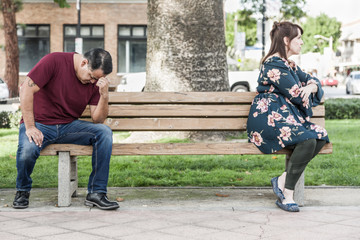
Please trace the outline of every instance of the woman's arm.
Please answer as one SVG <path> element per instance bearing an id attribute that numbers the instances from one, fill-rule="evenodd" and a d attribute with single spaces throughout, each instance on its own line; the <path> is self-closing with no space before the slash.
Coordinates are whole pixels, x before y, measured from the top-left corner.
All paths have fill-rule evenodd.
<path id="1" fill-rule="evenodd" d="M 324 94 L 320 81 L 315 77 L 303 71 L 297 65 L 296 70 L 296 72 L 303 87 L 302 90 L 302 94 L 304 98 L 308 99 L 312 102 L 312 106 L 316 106 L 319 105 Z M 315 89 L 314 85 L 315 86 L 317 87 Z"/>

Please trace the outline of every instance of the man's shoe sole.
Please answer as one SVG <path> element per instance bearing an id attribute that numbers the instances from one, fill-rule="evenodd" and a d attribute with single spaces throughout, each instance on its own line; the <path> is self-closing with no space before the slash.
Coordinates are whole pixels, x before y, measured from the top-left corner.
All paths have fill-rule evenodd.
<path id="1" fill-rule="evenodd" d="M 14 209 L 23 209 L 28 208 L 28 205 L 24 206 L 13 206 Z"/>
<path id="2" fill-rule="evenodd" d="M 106 207 L 99 206 L 97 203 L 87 200 L 85 200 L 85 205 L 89 207 L 93 207 L 95 206 L 99 208 L 99 209 L 106 210 L 113 210 L 119 208 L 119 205 L 117 205 Z"/>

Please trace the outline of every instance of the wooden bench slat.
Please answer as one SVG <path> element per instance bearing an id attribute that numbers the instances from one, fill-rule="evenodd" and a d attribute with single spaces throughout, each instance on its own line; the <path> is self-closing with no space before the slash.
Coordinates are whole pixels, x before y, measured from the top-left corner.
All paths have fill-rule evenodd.
<path id="1" fill-rule="evenodd" d="M 108 125 L 113 131 L 200 131 L 204 130 L 206 131 L 210 130 L 227 131 L 246 131 L 247 118 L 207 118 L 209 119 L 201 118 L 157 118 L 149 118 L 119 119 L 113 118 L 115 119 L 107 119 L 104 124 Z M 321 126 L 325 126 L 325 120 L 322 118 L 313 118 L 312 122 Z"/>
<path id="2" fill-rule="evenodd" d="M 201 117 L 199 116 L 208 117 L 247 117 L 250 109 L 250 105 L 110 105 L 109 108 L 109 117 L 119 117 L 117 116 L 126 117 L 186 117 Z M 325 107 L 322 105 L 314 108 L 313 116 L 315 117 L 324 116 L 325 112 Z M 88 107 L 83 114 L 84 117 L 90 117 L 90 111 Z"/>
<path id="3" fill-rule="evenodd" d="M 124 103 L 134 104 L 145 103 L 158 103 L 162 104 L 171 103 L 191 103 L 189 104 L 198 103 L 243 103 L 250 104 L 255 96 L 256 96 L 256 92 L 120 92 L 109 92 L 109 104 Z M 323 103 L 324 99 L 320 102 Z"/>
<path id="4" fill-rule="evenodd" d="M 109 92 L 109 104 L 120 103 L 135 103 L 133 104 L 142 103 L 208 103 L 250 103 L 257 93 L 254 92 L 242 92 L 241 94 L 237 92 L 172 92 L 121 92 L 123 93 L 115 92 Z"/>
<path id="5" fill-rule="evenodd" d="M 243 142 L 224 143 L 138 143 L 124 144 L 118 143 L 113 145 L 112 155 L 189 155 L 230 155 L 235 154 L 246 155 L 263 154 L 251 143 Z M 58 151 L 70 152 L 70 156 L 92 155 L 92 146 L 83 146 L 71 144 L 53 144 L 48 146 L 43 150 L 41 151 L 41 155 L 57 155 Z M 332 153 L 332 144 L 328 142 L 321 151 L 320 154 L 328 154 Z M 285 154 L 290 152 L 284 149 L 275 154 Z"/>

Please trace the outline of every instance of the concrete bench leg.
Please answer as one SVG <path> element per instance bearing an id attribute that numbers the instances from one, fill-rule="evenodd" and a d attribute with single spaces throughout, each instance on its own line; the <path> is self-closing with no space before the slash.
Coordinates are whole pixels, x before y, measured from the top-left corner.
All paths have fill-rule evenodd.
<path id="1" fill-rule="evenodd" d="M 77 167 L 77 160 L 75 156 L 70 156 L 70 152 L 59 152 L 58 173 L 58 207 L 66 207 L 71 205 L 71 196 L 76 195 L 76 191 L 78 186 Z"/>
<path id="2" fill-rule="evenodd" d="M 303 172 L 300 177 L 298 181 L 295 186 L 294 197 L 294 201 L 300 206 L 304 206 L 304 172 Z M 286 168 L 289 160 L 291 155 L 286 154 Z"/>

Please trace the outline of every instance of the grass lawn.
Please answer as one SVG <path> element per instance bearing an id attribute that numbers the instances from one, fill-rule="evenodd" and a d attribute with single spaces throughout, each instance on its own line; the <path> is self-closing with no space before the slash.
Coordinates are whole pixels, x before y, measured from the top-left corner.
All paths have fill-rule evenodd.
<path id="1" fill-rule="evenodd" d="M 141 186 L 270 186 L 270 178 L 279 174 L 284 170 L 284 155 L 246 155 L 242 156 L 236 155 L 208 155 L 204 156 L 112 156 L 109 180 L 109 186 L 130 186 L 134 187 Z M 318 155 L 308 166 L 306 170 L 305 185 L 314 185 L 360 186 L 360 137 L 359 132 L 360 120 L 326 120 L 326 128 L 333 144 L 333 155 Z M 18 131 L 13 129 L 0 129 L 0 162 L 0 188 L 14 188 L 16 179 L 16 157 Z M 39 157 L 32 175 L 33 181 L 33 187 L 57 187 L 57 157 Z M 79 185 L 85 188 L 91 169 L 91 157 L 78 157 Z"/>

